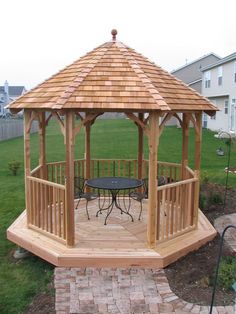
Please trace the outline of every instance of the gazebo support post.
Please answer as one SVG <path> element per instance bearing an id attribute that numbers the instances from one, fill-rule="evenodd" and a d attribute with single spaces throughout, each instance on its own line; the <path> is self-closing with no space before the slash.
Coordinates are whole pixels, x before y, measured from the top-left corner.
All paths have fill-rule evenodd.
<path id="1" fill-rule="evenodd" d="M 39 115 L 39 132 L 38 130 L 39 138 L 39 164 L 42 168 L 41 169 L 41 176 L 39 176 L 43 179 L 47 179 L 46 166 L 46 144 L 45 139 L 46 129 L 45 112 L 40 112 Z"/>
<path id="2" fill-rule="evenodd" d="M 201 153 L 202 133 L 202 114 L 201 112 L 195 114 L 196 119 L 195 132 L 195 177 L 199 180 L 195 183 L 194 200 L 194 208 L 193 219 L 193 223 L 197 225 L 198 219 L 198 210 L 199 202 L 200 182 L 200 173 L 201 157 Z"/>
<path id="3" fill-rule="evenodd" d="M 90 170 L 91 156 L 90 143 L 91 127 L 91 123 L 90 121 L 86 123 L 85 128 L 85 178 L 88 179 L 90 178 Z M 87 114 L 86 115 L 87 117 Z"/>
<path id="4" fill-rule="evenodd" d="M 142 179 L 143 167 L 143 129 L 139 124 L 138 127 L 138 159 L 138 179 Z M 143 121 L 144 115 L 143 113 L 139 113 L 138 116 L 141 121 Z"/>
<path id="5" fill-rule="evenodd" d="M 66 155 L 66 167 L 65 171 L 66 175 L 66 229 L 66 240 L 68 246 L 74 246 L 75 229 L 74 218 L 74 111 L 67 111 L 65 117 L 65 133 Z"/>
<path id="6" fill-rule="evenodd" d="M 183 181 L 186 177 L 186 166 L 188 166 L 188 153 L 189 135 L 189 118 L 187 114 L 185 113 L 183 113 L 182 131 L 182 163 L 181 176 Z"/>
<path id="7" fill-rule="evenodd" d="M 159 141 L 159 113 L 152 111 L 149 116 L 149 169 L 148 192 L 148 206 L 147 229 L 147 240 L 149 248 L 153 248 L 156 246 L 157 230 L 157 225 L 160 223 L 157 220 L 157 148 Z"/>
<path id="8" fill-rule="evenodd" d="M 24 156 L 25 176 L 25 203 L 27 215 L 27 224 L 28 226 L 30 222 L 29 203 L 29 194 L 27 180 L 27 176 L 30 176 L 31 172 L 30 150 L 30 128 L 31 120 L 30 122 L 31 115 L 31 111 L 26 109 L 24 111 Z"/>

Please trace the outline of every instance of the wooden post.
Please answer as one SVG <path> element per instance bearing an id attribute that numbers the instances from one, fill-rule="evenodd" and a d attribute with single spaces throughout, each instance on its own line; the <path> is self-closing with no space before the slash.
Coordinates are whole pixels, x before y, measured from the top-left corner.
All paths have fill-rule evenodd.
<path id="1" fill-rule="evenodd" d="M 46 166 L 46 149 L 45 134 L 46 127 L 45 116 L 45 112 L 38 113 L 40 118 L 39 121 L 39 132 L 38 130 L 39 136 L 39 164 L 42 168 L 41 173 L 41 178 L 43 179 L 47 179 Z"/>
<path id="2" fill-rule="evenodd" d="M 31 170 L 30 151 L 30 121 L 31 111 L 26 109 L 24 111 L 24 157 L 25 177 L 25 203 L 27 215 L 27 224 L 28 226 L 30 222 L 31 224 L 30 210 L 29 205 L 30 193 L 28 184 L 27 180 L 27 176 L 30 176 L 31 174 Z"/>
<path id="3" fill-rule="evenodd" d="M 182 132 L 182 165 L 181 176 L 183 181 L 186 177 L 186 166 L 188 166 L 188 151 L 189 133 L 189 120 L 188 116 L 184 113 L 183 114 Z"/>
<path id="4" fill-rule="evenodd" d="M 195 193 L 194 202 L 194 203 L 193 223 L 197 226 L 198 218 L 198 208 L 199 202 L 200 182 L 200 175 L 201 157 L 201 153 L 202 133 L 202 114 L 201 112 L 195 114 L 196 118 L 195 135 L 195 175 L 198 179 L 198 180 L 195 184 L 194 195 Z"/>
<path id="5" fill-rule="evenodd" d="M 90 142 L 91 126 L 91 122 L 87 122 L 85 126 L 85 178 L 88 179 L 90 178 L 90 169 L 91 157 Z"/>
<path id="6" fill-rule="evenodd" d="M 142 179 L 143 173 L 142 175 L 143 171 L 142 169 L 143 163 L 143 130 L 141 126 L 139 124 L 138 126 L 138 159 L 138 179 Z M 143 113 L 139 113 L 139 118 L 142 122 L 143 120 L 144 115 Z"/>
<path id="7" fill-rule="evenodd" d="M 73 246 L 74 244 L 75 233 L 74 214 L 74 131 L 74 111 L 67 111 L 65 117 L 65 132 L 66 154 L 66 167 L 65 171 L 66 175 L 66 238 L 68 246 Z"/>
<path id="8" fill-rule="evenodd" d="M 157 226 L 160 223 L 157 220 L 157 146 L 159 142 L 159 116 L 157 112 L 151 112 L 149 120 L 149 132 L 150 130 L 149 137 L 149 169 L 148 192 L 148 207 L 147 230 L 147 236 L 148 246 L 151 248 L 155 247 L 156 244 Z"/>

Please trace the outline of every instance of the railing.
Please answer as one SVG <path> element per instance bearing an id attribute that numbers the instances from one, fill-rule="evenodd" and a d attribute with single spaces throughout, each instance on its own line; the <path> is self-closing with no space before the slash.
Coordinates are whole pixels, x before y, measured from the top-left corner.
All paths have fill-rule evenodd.
<path id="1" fill-rule="evenodd" d="M 157 196 L 158 205 L 157 212 L 158 216 L 157 237 L 157 242 L 162 242 L 170 239 L 196 228 L 197 218 L 198 204 L 195 203 L 196 201 L 195 195 L 198 182 L 198 178 L 192 178 L 158 187 Z"/>
<path id="2" fill-rule="evenodd" d="M 28 201 L 28 206 L 27 210 L 28 222 L 29 227 L 45 234 L 65 243 L 66 243 L 66 224 L 65 201 L 65 186 L 30 176 L 27 177 Z"/>
<path id="3" fill-rule="evenodd" d="M 158 176 L 164 176 L 167 180 L 168 184 L 158 187 L 157 192 L 157 215 L 157 243 L 162 242 L 170 239 L 187 232 L 195 228 L 197 223 L 198 201 L 198 179 L 193 171 L 188 167 L 183 168 L 180 164 L 164 162 L 158 162 L 157 172 Z M 48 163 L 45 168 L 39 166 L 31 172 L 31 176 L 27 177 L 28 191 L 28 222 L 30 227 L 46 234 L 66 243 L 66 224 L 65 201 L 65 161 L 59 162 Z M 138 178 L 138 164 L 137 160 L 125 160 L 97 159 L 91 160 L 90 169 L 90 177 L 115 176 L 134 177 Z M 74 165 L 74 175 L 84 177 L 85 169 L 85 160 L 75 160 Z M 148 178 L 148 160 L 143 160 L 142 169 L 142 178 Z M 39 179 L 43 177 L 48 180 Z"/>

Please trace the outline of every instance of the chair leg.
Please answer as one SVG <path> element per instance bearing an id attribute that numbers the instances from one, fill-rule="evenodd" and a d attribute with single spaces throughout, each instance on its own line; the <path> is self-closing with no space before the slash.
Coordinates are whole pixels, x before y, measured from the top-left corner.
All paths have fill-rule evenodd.
<path id="1" fill-rule="evenodd" d="M 80 202 L 80 199 L 79 199 L 76 206 L 75 210 L 77 210 Z"/>
<path id="2" fill-rule="evenodd" d="M 86 199 L 86 209 L 88 220 L 90 220 L 89 214 L 88 211 L 88 201 Z"/>
<path id="3" fill-rule="evenodd" d="M 143 210 L 142 205 L 142 199 L 140 202 L 140 212 L 138 220 L 140 220 L 142 212 L 142 208 Z"/>

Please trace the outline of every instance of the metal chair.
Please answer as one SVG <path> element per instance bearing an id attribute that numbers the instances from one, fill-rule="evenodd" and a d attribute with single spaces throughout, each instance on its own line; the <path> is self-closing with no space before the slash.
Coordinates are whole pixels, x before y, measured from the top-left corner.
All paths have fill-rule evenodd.
<path id="1" fill-rule="evenodd" d="M 129 193 L 129 197 L 134 200 L 140 203 L 140 211 L 138 220 L 140 220 L 143 208 L 142 203 L 144 199 L 148 198 L 148 178 L 144 178 L 143 180 L 142 178 L 143 184 L 141 190 L 136 190 Z"/>
<path id="2" fill-rule="evenodd" d="M 82 177 L 75 177 L 74 180 L 74 198 L 79 200 L 78 201 L 78 202 L 75 209 L 77 209 L 79 205 L 79 203 L 81 199 L 85 199 L 86 201 L 86 211 L 88 219 L 89 221 L 90 219 L 88 211 L 88 202 L 96 199 L 97 197 L 98 199 L 98 194 L 93 192 L 87 192 L 85 191 L 86 179 L 85 179 Z"/>

